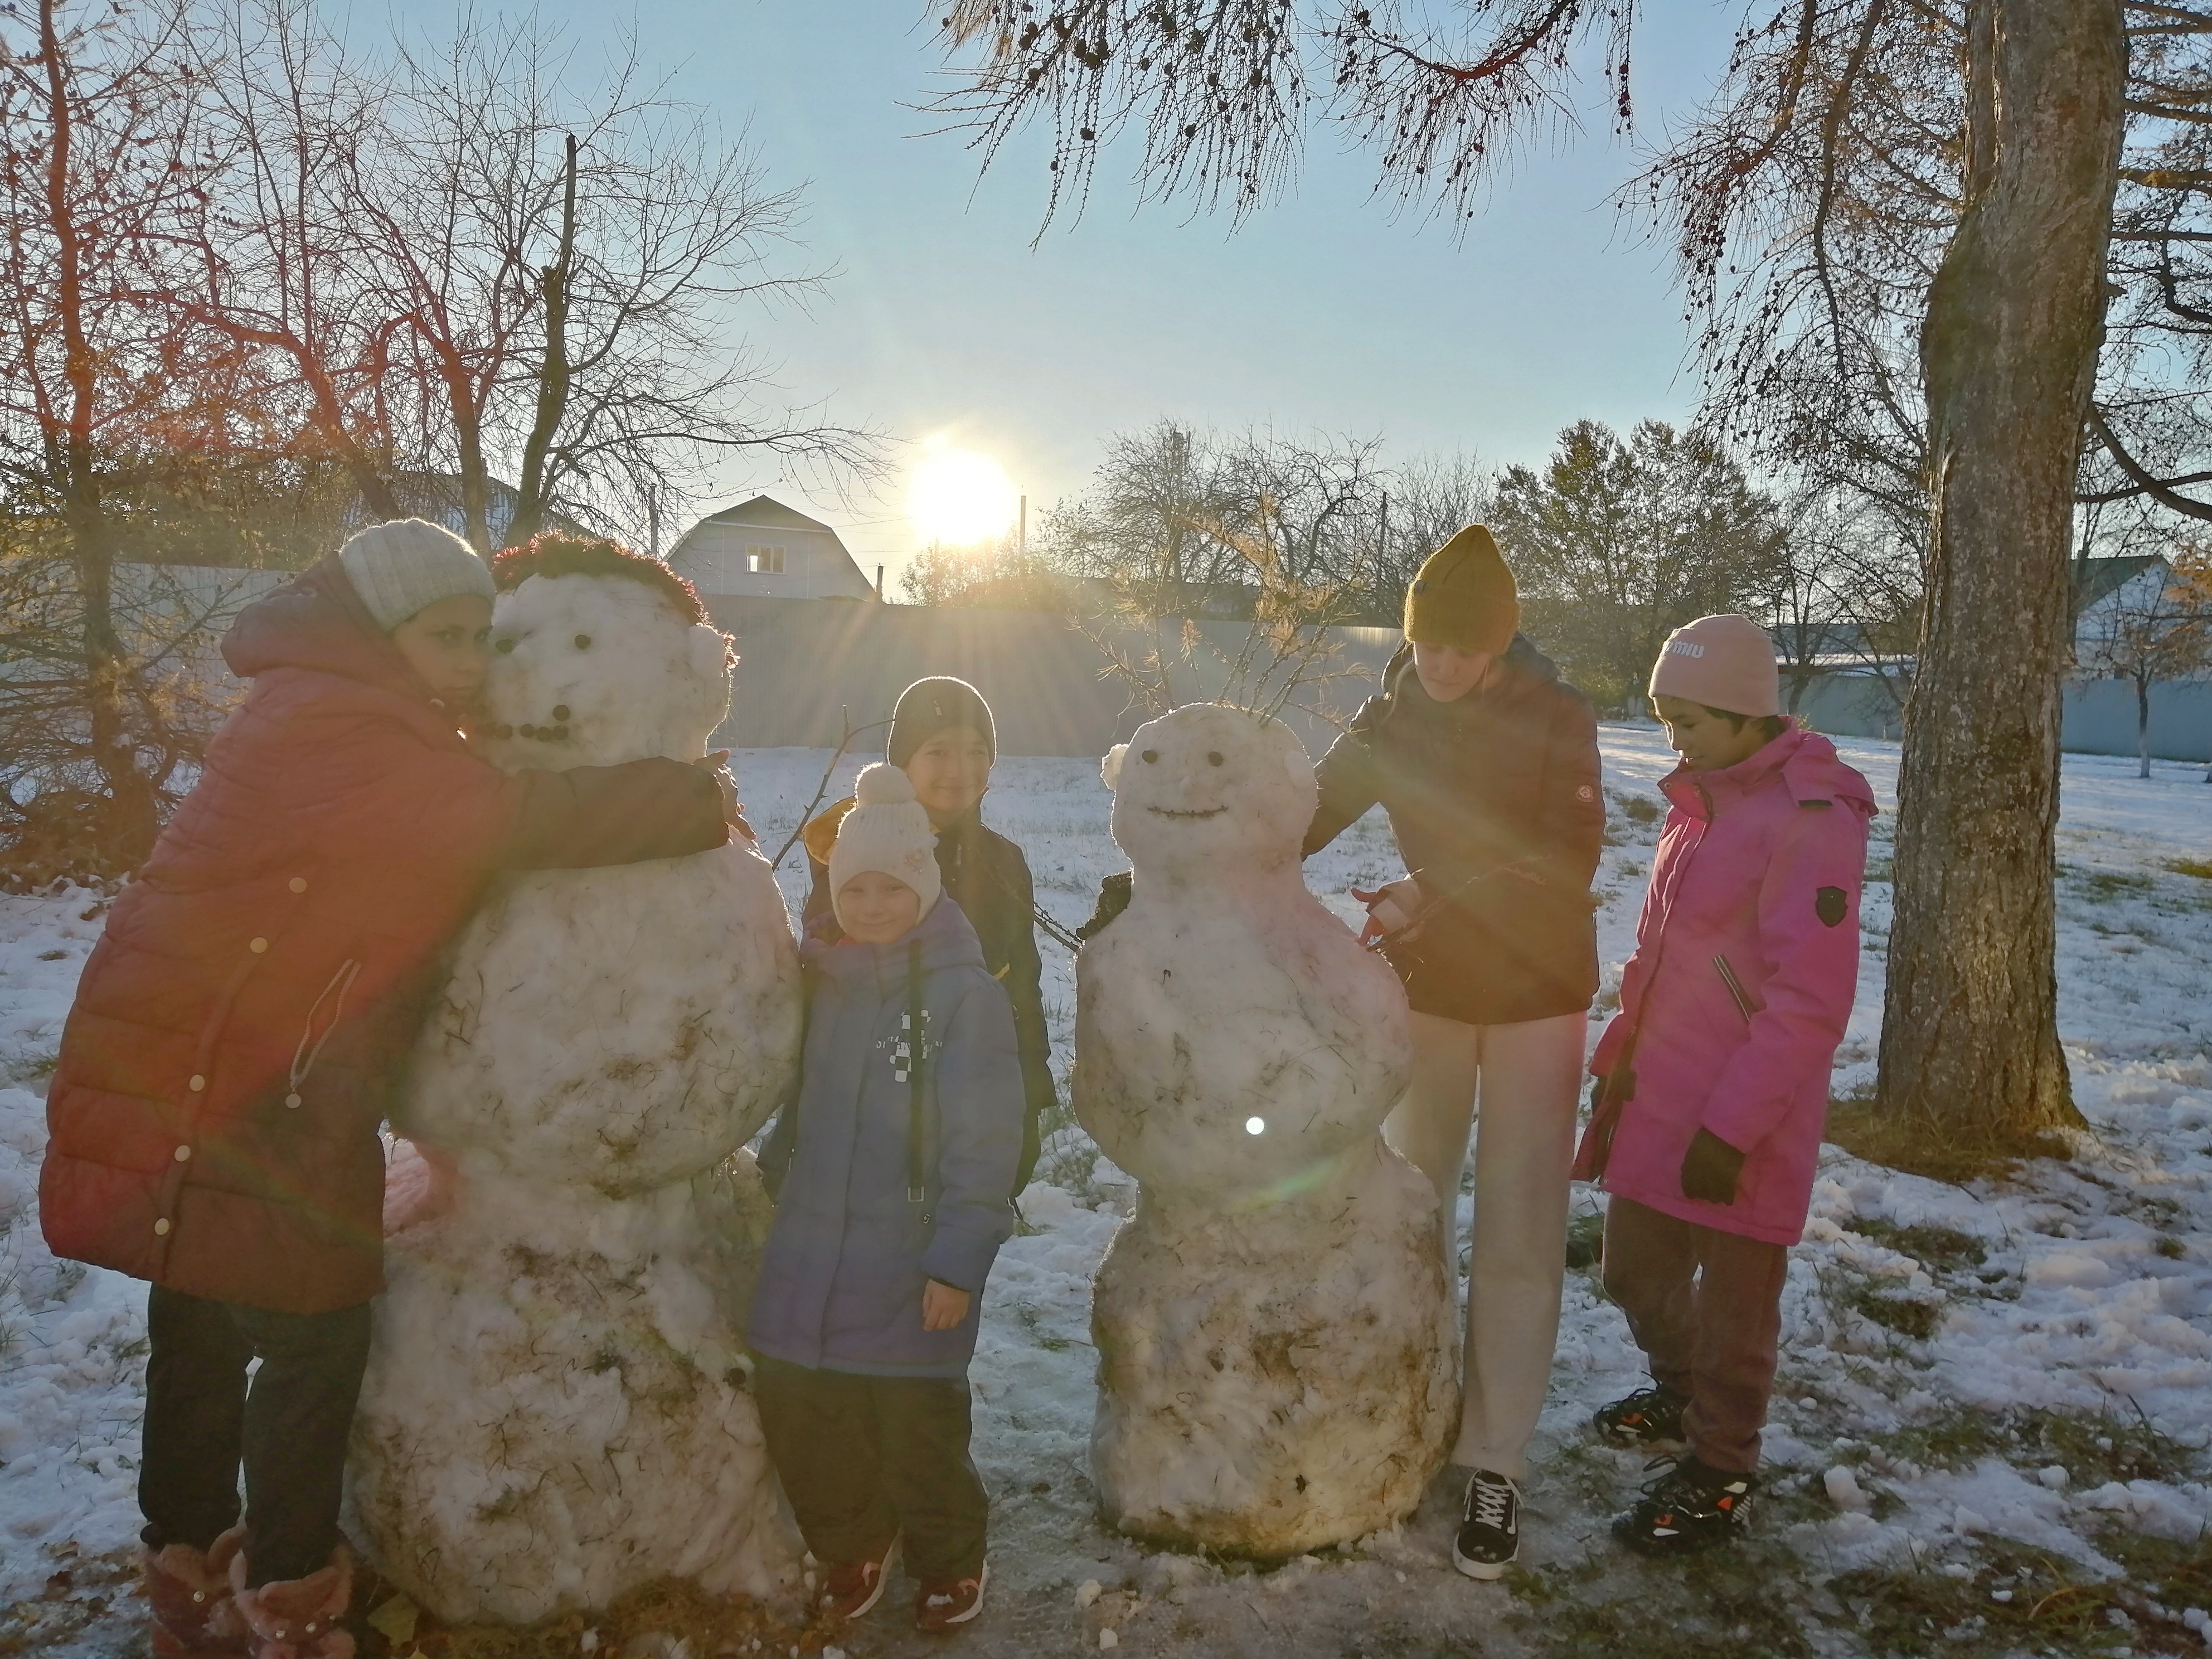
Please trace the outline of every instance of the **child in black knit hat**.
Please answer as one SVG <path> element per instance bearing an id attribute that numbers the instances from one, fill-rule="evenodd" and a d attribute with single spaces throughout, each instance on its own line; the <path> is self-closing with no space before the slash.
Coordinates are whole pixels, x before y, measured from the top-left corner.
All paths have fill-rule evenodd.
<path id="1" fill-rule="evenodd" d="M 1031 874 L 1019 846 L 981 823 L 981 805 L 996 757 L 995 723 L 989 705 L 976 687 L 954 677 L 931 677 L 911 684 L 896 701 L 885 758 L 907 774 L 937 833 L 937 856 L 945 890 L 975 926 L 988 969 L 1005 985 L 1012 1004 L 1027 1107 L 1016 1191 L 1029 1183 L 1038 1157 L 1041 1117 L 1055 1098 L 1042 1001 Z M 813 884 L 803 915 L 808 933 L 833 938 L 836 927 L 827 874 L 828 858 L 844 815 L 854 805 L 850 798 L 835 804 L 806 825 L 805 835 Z"/>

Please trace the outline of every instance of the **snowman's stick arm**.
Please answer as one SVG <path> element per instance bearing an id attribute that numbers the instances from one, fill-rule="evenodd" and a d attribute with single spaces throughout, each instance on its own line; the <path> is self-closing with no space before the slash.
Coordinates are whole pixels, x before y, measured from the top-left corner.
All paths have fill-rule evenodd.
<path id="1" fill-rule="evenodd" d="M 770 861 L 772 872 L 780 868 L 782 860 L 802 836 L 807 824 L 811 821 L 825 797 L 836 769 L 857 737 L 892 724 L 888 719 L 855 728 L 851 725 L 848 708 L 841 708 L 842 738 L 823 774 L 812 797 L 799 814 L 794 828 Z"/>

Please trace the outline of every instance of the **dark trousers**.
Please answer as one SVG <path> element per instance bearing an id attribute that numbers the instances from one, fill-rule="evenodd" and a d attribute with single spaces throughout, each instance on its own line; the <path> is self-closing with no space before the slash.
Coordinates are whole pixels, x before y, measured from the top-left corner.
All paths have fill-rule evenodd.
<path id="1" fill-rule="evenodd" d="M 317 1315 L 284 1314 L 205 1300 L 155 1285 L 149 1297 L 149 1352 L 139 1492 L 149 1548 L 177 1543 L 204 1550 L 240 1518 L 239 1474 L 244 1466 L 247 1533 L 245 1550 L 250 1586 L 302 1577 L 326 1565 L 339 1538 L 338 1516 L 349 1437 L 370 1345 L 369 1304 Z M 246 1371 L 257 1355 L 262 1362 L 249 1387 Z"/>
<path id="2" fill-rule="evenodd" d="M 767 1445 L 809 1550 L 830 1567 L 873 1558 L 899 1533 L 909 1573 L 925 1586 L 978 1577 L 985 1555 L 988 1498 L 969 1454 L 970 1401 L 967 1379 L 873 1376 L 801 1367 L 762 1358 L 756 1362 L 754 1386 Z"/>
<path id="3" fill-rule="evenodd" d="M 1689 1398 L 1684 1429 L 1691 1454 L 1710 1468 L 1740 1474 L 1755 1470 L 1778 1361 L 1781 1296 L 1788 1269 L 1785 1247 L 1678 1219 L 1616 1195 L 1609 1201 L 1603 1237 L 1603 1287 L 1622 1310 L 1656 1382 Z"/>

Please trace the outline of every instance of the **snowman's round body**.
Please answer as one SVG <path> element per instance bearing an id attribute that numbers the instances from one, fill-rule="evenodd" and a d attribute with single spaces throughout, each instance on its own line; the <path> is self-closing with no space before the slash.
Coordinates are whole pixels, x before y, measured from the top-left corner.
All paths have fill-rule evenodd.
<path id="1" fill-rule="evenodd" d="M 1079 956 L 1075 1113 L 1102 1148 L 1140 1182 L 1139 1204 L 1099 1268 L 1092 1311 L 1101 1379 L 1091 1461 L 1107 1517 L 1126 1531 L 1172 1543 L 1262 1557 L 1293 1554 L 1389 1526 L 1414 1508 L 1442 1459 L 1454 1398 L 1451 1310 L 1426 1179 L 1383 1143 L 1379 1127 L 1403 1088 L 1412 1058 L 1407 1006 L 1398 981 L 1303 885 L 1298 851 L 1316 799 L 1310 763 L 1282 725 L 1222 705 L 1190 705 L 1149 724 L 1108 759 L 1115 835 L 1135 871 L 1129 908 Z"/>
<path id="2" fill-rule="evenodd" d="M 449 980 L 432 1002 L 394 1125 L 402 1134 L 388 1203 L 387 1279 L 354 1440 L 353 1518 L 376 1566 L 420 1604 L 449 1621 L 528 1624 L 562 1611 L 598 1609 L 653 1579 L 675 1576 L 712 1592 L 772 1595 L 795 1578 L 799 1556 L 744 1377 L 740 1339 L 769 1208 L 744 1142 L 775 1109 L 795 1073 L 801 1018 L 790 924 L 765 860 L 738 842 L 690 857 L 586 870 L 502 875 L 453 949 Z M 701 753 L 729 696 L 726 642 L 647 583 L 624 575 L 532 575 L 498 602 L 488 701 L 502 764 L 562 767 Z"/>

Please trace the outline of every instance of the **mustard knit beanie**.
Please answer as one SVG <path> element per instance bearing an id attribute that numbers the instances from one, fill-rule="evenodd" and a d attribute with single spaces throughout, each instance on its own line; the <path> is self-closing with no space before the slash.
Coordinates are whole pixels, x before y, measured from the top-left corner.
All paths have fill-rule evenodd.
<path id="1" fill-rule="evenodd" d="M 1501 654 L 1510 647 L 1520 622 L 1515 580 L 1487 527 L 1477 524 L 1462 530 L 1425 561 L 1406 594 L 1403 632 L 1409 641 L 1449 646 L 1469 652 Z"/>
<path id="2" fill-rule="evenodd" d="M 936 858 L 937 836 L 904 771 L 881 762 L 865 768 L 857 779 L 854 805 L 843 816 L 827 864 L 833 907 L 837 908 L 843 887 L 861 872 L 885 873 L 915 890 L 921 900 L 919 916 L 927 916 L 941 894 L 941 875 Z"/>

